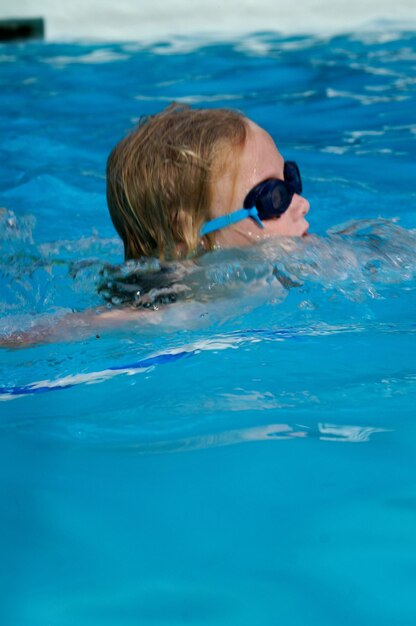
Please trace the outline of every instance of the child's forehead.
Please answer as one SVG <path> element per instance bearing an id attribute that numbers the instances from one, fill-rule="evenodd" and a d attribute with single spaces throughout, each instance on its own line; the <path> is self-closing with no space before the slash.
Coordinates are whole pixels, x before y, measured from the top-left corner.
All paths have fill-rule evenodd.
<path id="1" fill-rule="evenodd" d="M 239 171 L 240 179 L 242 183 L 247 189 L 247 193 L 253 187 L 267 178 L 283 178 L 283 172 L 284 160 L 271 136 L 261 127 L 247 118 L 247 135 L 244 147 L 240 156 Z"/>
<path id="2" fill-rule="evenodd" d="M 270 153 L 274 155 L 278 152 L 277 147 L 273 139 L 269 133 L 263 128 L 251 120 L 247 119 L 246 122 L 248 131 L 247 134 L 247 140 L 251 145 L 251 149 L 256 149 L 256 151 L 260 151 L 262 153 Z"/>

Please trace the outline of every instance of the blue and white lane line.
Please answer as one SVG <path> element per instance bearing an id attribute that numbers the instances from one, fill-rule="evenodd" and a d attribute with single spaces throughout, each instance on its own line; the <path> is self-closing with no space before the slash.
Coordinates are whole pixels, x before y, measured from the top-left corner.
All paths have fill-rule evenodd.
<path id="1" fill-rule="evenodd" d="M 121 374 L 132 375 L 147 371 L 156 366 L 172 363 L 185 358 L 194 356 L 202 352 L 223 350 L 230 348 L 238 348 L 241 343 L 256 343 L 265 339 L 283 341 L 289 339 L 301 339 L 303 332 L 281 329 L 272 331 L 257 330 L 239 331 L 227 336 L 199 341 L 184 347 L 170 350 L 150 356 L 129 364 L 109 367 L 103 370 L 70 375 L 52 380 L 42 380 L 22 385 L 0 386 L 0 402 L 30 395 L 46 393 L 51 391 L 64 390 L 82 384 L 90 384 L 99 383 L 112 378 Z"/>
<path id="2" fill-rule="evenodd" d="M 121 374 L 136 374 L 150 369 L 155 366 L 167 364 L 196 354 L 201 350 L 196 349 L 192 350 L 183 350 L 176 352 L 168 352 L 155 355 L 130 364 L 118 366 L 113 366 L 103 370 L 80 374 L 69 375 L 55 380 L 44 380 L 35 382 L 20 386 L 0 386 L 0 401 L 10 400 L 19 397 L 35 394 L 39 394 L 66 389 L 81 384 L 91 384 L 101 382 Z"/>
<path id="3" fill-rule="evenodd" d="M 153 367 L 172 363 L 185 358 L 194 356 L 202 352 L 223 350 L 229 348 L 237 348 L 239 344 L 247 340 L 246 333 L 241 336 L 233 336 L 200 341 L 177 349 L 173 349 L 147 357 L 129 364 L 114 366 L 98 371 L 70 375 L 52 380 L 42 380 L 22 385 L 0 386 L 0 402 L 35 394 L 39 394 L 66 389 L 81 384 L 90 384 L 99 383 L 112 378 L 121 374 L 132 375 L 148 371 Z M 255 337 L 250 341 L 259 341 Z"/>

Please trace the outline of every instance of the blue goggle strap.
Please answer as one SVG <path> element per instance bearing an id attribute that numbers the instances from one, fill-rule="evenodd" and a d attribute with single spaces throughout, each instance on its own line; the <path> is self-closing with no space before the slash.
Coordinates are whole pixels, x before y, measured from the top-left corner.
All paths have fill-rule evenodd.
<path id="1" fill-rule="evenodd" d="M 212 232 L 229 226 L 250 217 L 253 219 L 260 228 L 265 228 L 259 217 L 257 208 L 254 206 L 251 208 L 244 208 L 223 216 L 216 218 L 205 223 L 200 230 L 199 235 L 201 236 L 206 235 Z"/>

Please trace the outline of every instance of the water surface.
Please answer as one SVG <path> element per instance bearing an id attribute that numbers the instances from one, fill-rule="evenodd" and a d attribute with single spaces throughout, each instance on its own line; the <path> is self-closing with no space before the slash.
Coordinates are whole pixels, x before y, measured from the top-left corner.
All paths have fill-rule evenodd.
<path id="1" fill-rule="evenodd" d="M 77 320 L 58 340 L 0 353 L 1 577 L 3 622 L 11 626 L 158 624 L 318 624 L 413 625 L 416 617 L 414 590 L 416 523 L 414 402 L 416 393 L 415 348 L 415 89 L 416 39 L 412 33 L 388 32 L 357 36 L 283 38 L 263 33 L 229 43 L 202 45 L 183 39 L 145 44 L 21 44 L 0 47 L 2 106 L 0 114 L 1 336 L 52 328 L 62 320 Z M 158 111 L 173 100 L 198 106 L 230 106 L 241 110 L 271 133 L 284 157 L 300 164 L 310 205 L 311 236 L 301 241 L 275 241 L 251 250 L 223 251 L 171 267 L 174 285 L 183 288 L 178 302 L 164 306 L 157 291 L 150 295 L 150 307 L 138 309 L 137 321 L 114 329 L 82 327 L 79 314 L 119 304 L 98 287 L 106 281 L 135 273 L 138 283 L 161 268 L 157 261 L 126 267 L 105 207 L 105 160 L 113 144 L 143 115 Z"/>

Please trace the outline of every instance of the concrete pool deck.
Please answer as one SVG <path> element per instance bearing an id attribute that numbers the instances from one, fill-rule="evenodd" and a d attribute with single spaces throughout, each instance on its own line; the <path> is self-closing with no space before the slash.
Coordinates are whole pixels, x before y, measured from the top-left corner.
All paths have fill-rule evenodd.
<path id="1" fill-rule="evenodd" d="M 120 0 L 115 4 L 113 0 L 74 0 L 70 3 L 58 3 L 54 0 L 3 0 L 0 9 L 0 19 L 31 17 L 44 17 L 46 24 L 46 39 L 54 41 L 87 39 L 98 40 L 149 40 L 177 35 L 213 38 L 214 35 L 225 38 L 251 32 L 272 31 L 288 34 L 313 34 L 328 35 L 358 31 L 382 31 L 388 24 L 388 29 L 411 30 L 416 29 L 416 4 L 414 0 L 365 0 L 300 0 L 294 5 L 283 0 L 187 0 L 153 0 L 149 2 L 138 2 L 134 0 Z"/>

